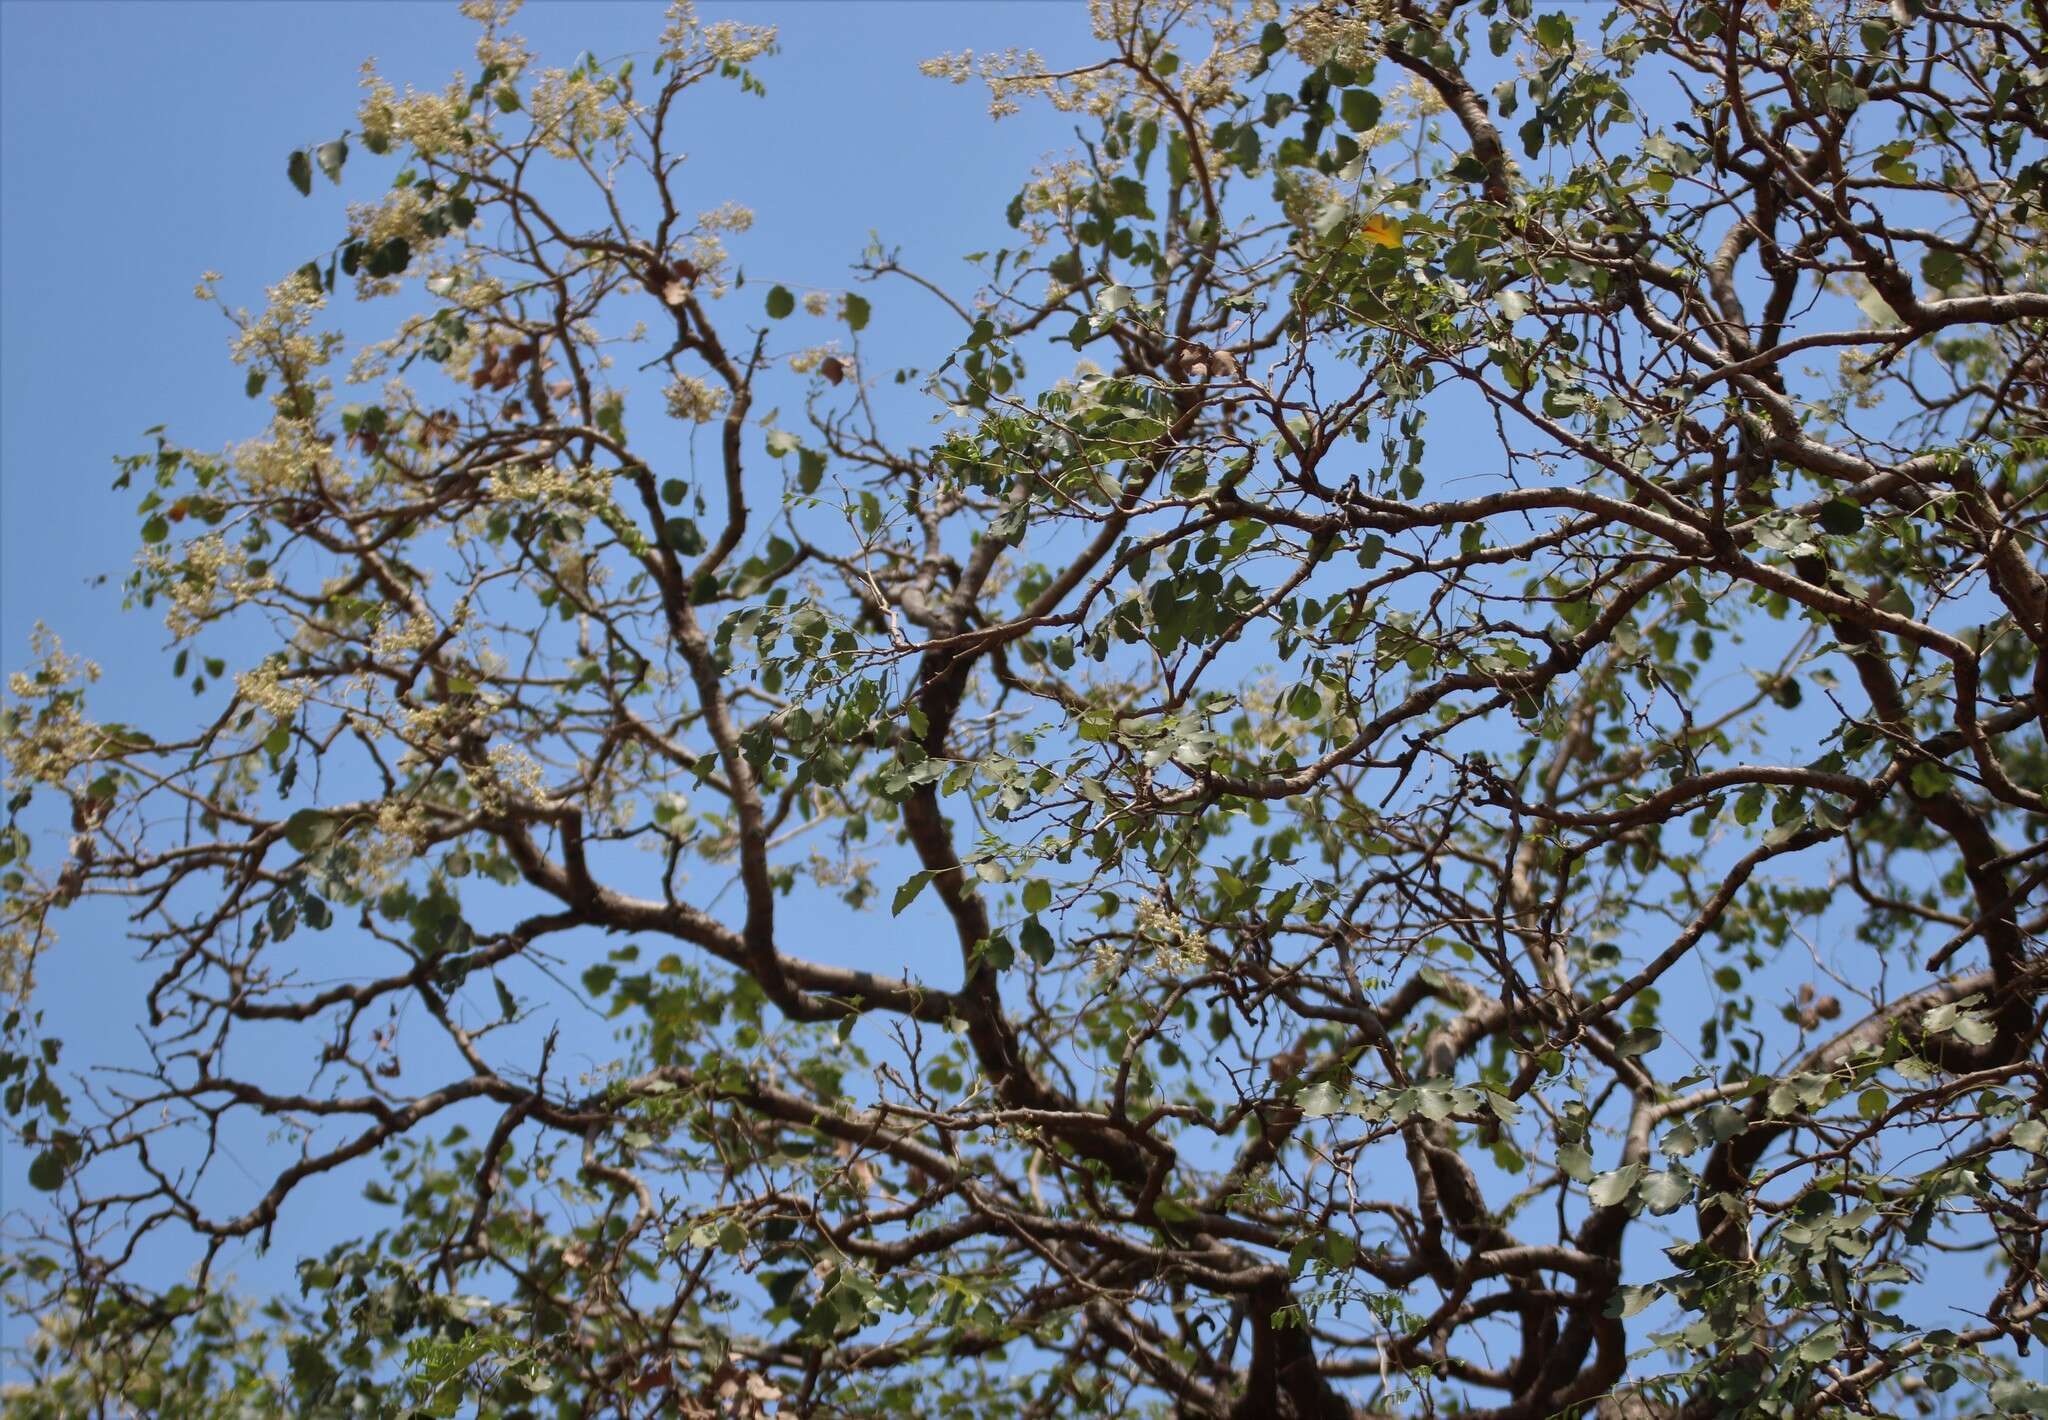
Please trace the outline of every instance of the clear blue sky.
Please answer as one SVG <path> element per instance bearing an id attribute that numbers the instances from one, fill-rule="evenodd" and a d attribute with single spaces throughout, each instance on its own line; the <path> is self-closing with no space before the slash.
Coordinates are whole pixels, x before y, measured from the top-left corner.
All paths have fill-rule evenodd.
<path id="1" fill-rule="evenodd" d="M 201 271 L 219 270 L 229 304 L 261 306 L 262 288 L 335 242 L 346 200 L 368 198 L 390 177 L 387 164 L 355 162 L 338 190 L 323 181 L 304 199 L 283 178 L 286 154 L 353 126 L 361 61 L 373 54 L 392 81 L 437 89 L 458 65 L 473 69 L 474 26 L 449 3 L 96 3 L 92 0 L 0 0 L 0 671 L 24 664 L 31 626 L 42 619 L 107 672 L 92 701 L 95 718 L 159 723 L 200 714 L 171 677 L 160 618 L 121 612 L 118 585 L 136 550 L 135 492 L 112 492 L 112 457 L 149 446 L 142 430 L 162 422 L 180 444 L 211 449 L 250 435 L 262 418 L 226 355 L 229 326 L 191 291 Z M 1073 142 L 1068 122 L 1044 110 L 991 124 L 979 88 L 950 88 L 916 74 L 915 62 L 942 50 L 1037 45 L 1054 56 L 1090 42 L 1080 3 L 913 3 L 909 0 L 707 4 L 701 13 L 781 26 L 784 53 L 762 65 L 766 102 L 721 84 L 695 104 L 687 201 L 705 209 L 734 198 L 757 210 L 757 227 L 733 247 L 751 276 L 837 286 L 874 231 L 931 271 L 961 277 L 960 254 L 1001 244 L 1004 206 L 1038 155 Z M 145 969 L 133 961 L 116 914 L 86 903 L 60 923 L 61 945 L 43 964 L 38 1001 L 73 1066 L 135 1057 Z M 610 59 L 650 49 L 663 21 L 660 4 L 534 3 L 514 22 L 547 62 L 568 65 L 584 48 Z M 876 333 L 929 360 L 952 345 L 951 317 L 904 287 L 878 308 Z M 356 1177 L 315 1201 L 326 1227 L 371 1226 Z M 26 1158 L 0 1166 L 0 1205 L 39 1204 L 23 1180 Z M 281 1281 L 299 1247 L 285 1237 L 280 1254 L 245 1280 Z"/>

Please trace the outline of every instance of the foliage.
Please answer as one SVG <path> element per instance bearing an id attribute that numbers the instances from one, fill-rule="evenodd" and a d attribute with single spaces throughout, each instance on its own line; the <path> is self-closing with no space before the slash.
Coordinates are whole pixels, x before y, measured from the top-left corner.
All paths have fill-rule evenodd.
<path id="1" fill-rule="evenodd" d="M 5 1110 L 45 1206 L 18 1216 L 8 1286 L 41 1320 L 6 1413 L 572 1415 L 1790 1416 L 2048 1408 L 2023 1359 L 2042 1320 L 2048 605 L 2042 544 L 2048 367 L 2044 12 L 2005 0 L 1640 0 L 1562 11 L 1524 0 L 1253 5 L 1103 0 L 1084 62 L 942 55 L 929 72 L 1072 115 L 1082 146 L 1022 185 L 980 292 L 957 298 L 877 247 L 849 291 L 746 279 L 732 256 L 749 214 L 683 208 L 677 140 L 705 83 L 760 91 L 772 33 L 673 12 L 655 55 L 547 70 L 484 4 L 475 81 L 405 94 L 374 77 L 351 132 L 290 155 L 293 188 L 383 163 L 389 190 L 237 327 L 234 352 L 268 425 L 223 455 L 158 442 L 123 465 L 145 547 L 128 595 L 166 618 L 175 671 L 219 709 L 134 727 L 90 718 L 89 668 L 46 639 L 7 711 L 9 967 L 23 986 L 66 907 L 111 898 L 151 963 L 145 1071 L 101 1072 L 44 1036 L 31 995 L 9 1021 Z M 297 1295 L 243 1296 L 224 1260 L 285 1243 L 335 1178 L 366 1189 L 376 1227 L 298 1260 Z M 897 305 L 937 300 L 963 334 L 934 372 L 872 370 L 864 351 Z M 350 290 L 393 311 L 394 333 L 349 355 L 329 305 Z M 836 923 L 884 923 L 902 959 L 851 961 Z M 922 388 L 941 418 L 923 444 L 890 432 Z"/>

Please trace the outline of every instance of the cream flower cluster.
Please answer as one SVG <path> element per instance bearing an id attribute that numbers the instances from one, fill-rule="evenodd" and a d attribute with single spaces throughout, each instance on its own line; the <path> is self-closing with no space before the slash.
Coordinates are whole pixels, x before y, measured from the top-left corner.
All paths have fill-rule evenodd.
<path id="1" fill-rule="evenodd" d="M 415 613 L 407 617 L 387 615 L 378 624 L 372 639 L 372 654 L 380 660 L 390 661 L 427 647 L 437 639 L 441 631 L 434 618 L 426 613 Z"/>
<path id="2" fill-rule="evenodd" d="M 533 85 L 526 104 L 535 136 L 552 155 L 570 159 L 600 140 L 621 140 L 627 133 L 630 114 L 624 104 L 615 102 L 616 84 L 608 78 L 594 78 L 585 71 L 546 70 Z"/>
<path id="3" fill-rule="evenodd" d="M 750 230 L 756 220 L 754 210 L 736 201 L 727 201 L 718 207 L 699 214 L 697 224 L 702 231 L 740 233 Z"/>
<path id="4" fill-rule="evenodd" d="M 341 465 L 310 421 L 282 416 L 274 418 L 267 436 L 244 441 L 230 450 L 230 462 L 238 479 L 250 492 L 260 495 L 299 493 L 319 486 L 335 492 L 346 481 Z"/>
<path id="5" fill-rule="evenodd" d="M 687 374 L 678 374 L 664 390 L 666 409 L 671 417 L 698 423 L 707 423 L 719 417 L 729 401 L 729 391 Z"/>
<path id="6" fill-rule="evenodd" d="M 487 808 L 502 810 L 507 804 L 508 791 L 534 803 L 549 803 L 540 767 L 527 752 L 514 746 L 498 743 L 487 750 L 488 776 L 479 780 L 478 787 L 480 798 Z"/>
<path id="7" fill-rule="evenodd" d="M 262 364 L 279 369 L 296 378 L 325 363 L 342 338 L 335 332 L 315 336 L 311 330 L 313 317 L 327 302 L 319 283 L 297 271 L 267 290 L 265 311 L 253 318 L 245 310 L 235 316 L 239 330 L 229 349 L 236 365 Z M 198 291 L 210 298 L 218 274 L 208 272 Z"/>
<path id="8" fill-rule="evenodd" d="M 60 784 L 74 768 L 97 761 L 106 750 L 108 734 L 82 715 L 83 687 L 100 679 L 100 669 L 94 662 L 65 653 L 58 637 L 40 622 L 31 633 L 31 651 L 39 663 L 34 669 L 15 672 L 9 678 L 9 690 L 18 702 L 0 713 L 0 757 L 6 762 L 5 786 L 15 790 L 35 783 Z"/>
<path id="9" fill-rule="evenodd" d="M 1266 21 L 1279 15 L 1273 0 L 1260 0 L 1244 9 L 1216 0 L 1206 3 L 1153 3 L 1149 0 L 1090 0 L 1097 39 L 1121 45 L 1138 29 L 1169 31 L 1191 20 L 1208 24 L 1207 51 L 1196 59 L 1193 47 L 1175 38 L 1184 63 L 1176 78 L 1180 105 L 1200 111 L 1227 100 L 1238 80 L 1253 71 L 1263 57 L 1255 37 Z M 991 116 L 999 118 L 1018 112 L 1024 98 L 1041 98 L 1061 112 L 1079 112 L 1104 117 L 1127 105 L 1135 112 L 1158 114 L 1169 106 L 1150 84 L 1125 66 L 1094 66 L 1067 72 L 1050 72 L 1037 50 L 1016 48 L 977 57 L 972 51 L 938 55 L 919 64 L 924 75 L 958 84 L 978 75 L 989 87 Z"/>
<path id="10" fill-rule="evenodd" d="M 388 135 L 391 139 L 410 145 L 426 158 L 467 148 L 471 140 L 466 127 L 468 104 L 460 77 L 443 93 L 420 93 L 409 87 L 401 97 L 388 82 L 376 74 L 373 64 L 364 64 L 362 86 L 368 94 L 359 107 L 358 116 L 364 133 Z"/>
<path id="11" fill-rule="evenodd" d="M 166 598 L 165 626 L 176 640 L 186 639 L 221 611 L 237 606 L 275 585 L 268 574 L 249 576 L 246 555 L 217 533 L 208 533 L 174 548 L 160 546 L 145 549 L 138 557 L 143 583 Z"/>
<path id="12" fill-rule="evenodd" d="M 612 473 L 608 469 L 593 467 L 562 467 L 550 465 L 511 465 L 493 472 L 488 491 L 493 501 L 544 504 L 569 504 L 586 507 L 610 501 Z"/>
<path id="13" fill-rule="evenodd" d="M 266 661 L 253 670 L 241 673 L 237 678 L 237 690 L 241 697 L 276 720 L 285 721 L 295 718 L 307 699 L 303 691 L 282 678 L 283 668 L 275 658 Z"/>
<path id="14" fill-rule="evenodd" d="M 1191 929 L 1160 898 L 1152 897 L 1138 904 L 1134 914 L 1134 929 L 1137 935 L 1150 944 L 1152 951 L 1149 969 L 1163 977 L 1184 976 L 1205 966 L 1208 959 L 1208 944 L 1206 938 Z"/>
<path id="15" fill-rule="evenodd" d="M 774 47 L 778 31 L 772 26 L 752 26 L 730 21 L 721 21 L 706 25 L 701 23 L 691 0 L 673 0 L 667 11 L 666 22 L 660 41 L 663 55 L 673 64 L 682 64 L 701 59 L 733 64 L 744 64 L 767 53 Z"/>
<path id="16" fill-rule="evenodd" d="M 445 240 L 429 233 L 424 222 L 428 214 L 428 199 L 418 187 L 409 186 L 388 191 L 378 201 L 349 203 L 346 220 L 351 235 L 368 247 L 377 248 L 395 239 L 404 240 L 416 259 L 422 258 Z M 357 270 L 356 280 L 359 298 L 392 293 L 400 283 L 393 277 L 371 277 L 366 268 Z"/>
<path id="17" fill-rule="evenodd" d="M 827 358 L 839 358 L 843 365 L 850 365 L 850 361 L 839 353 L 834 345 L 825 345 L 805 349 L 790 356 L 788 362 L 791 371 L 798 374 L 807 374 L 819 368 Z"/>
<path id="18" fill-rule="evenodd" d="M 1355 69 L 1372 63 L 1382 51 L 1385 24 L 1393 12 L 1392 0 L 1317 0 L 1298 8 L 1286 22 L 1289 49 L 1304 63 L 1312 66 L 1335 60 Z"/>

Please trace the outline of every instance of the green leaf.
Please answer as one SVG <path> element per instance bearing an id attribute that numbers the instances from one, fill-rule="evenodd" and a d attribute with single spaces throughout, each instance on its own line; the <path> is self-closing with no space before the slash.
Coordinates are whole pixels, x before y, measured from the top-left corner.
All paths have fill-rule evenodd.
<path id="1" fill-rule="evenodd" d="M 1557 1157 L 1558 1168 L 1569 1178 L 1582 1184 L 1591 1182 L 1593 1177 L 1591 1152 L 1581 1143 L 1570 1143 L 1560 1147 Z"/>
<path id="2" fill-rule="evenodd" d="M 1702 1143 L 1697 1132 L 1689 1121 L 1683 1121 L 1667 1131 L 1660 1145 L 1660 1149 L 1666 1156 L 1674 1158 L 1685 1158 L 1698 1150 Z"/>
<path id="3" fill-rule="evenodd" d="M 1899 325 L 1899 318 L 1896 312 L 1875 289 L 1867 289 L 1855 299 L 1857 306 L 1875 326 L 1888 327 Z"/>
<path id="4" fill-rule="evenodd" d="M 827 464 L 826 456 L 820 452 L 803 447 L 798 453 L 797 483 L 800 491 L 806 494 L 815 493 L 821 483 Z"/>
<path id="5" fill-rule="evenodd" d="M 1946 792 L 1952 783 L 1951 777 L 1941 765 L 1932 761 L 1922 761 L 1915 764 L 1909 774 L 1909 783 L 1914 793 L 1924 797 L 1934 797 Z"/>
<path id="6" fill-rule="evenodd" d="M 1377 127 L 1382 115 L 1382 106 L 1377 96 L 1368 89 L 1353 88 L 1344 91 L 1341 101 L 1341 114 L 1344 124 L 1355 133 L 1361 133 Z"/>
<path id="7" fill-rule="evenodd" d="M 1684 1174 L 1676 1171 L 1651 1171 L 1643 1177 L 1640 1188 L 1640 1196 L 1651 1213 L 1662 1216 L 1676 1211 L 1691 1199 L 1693 1188 L 1692 1180 Z"/>
<path id="8" fill-rule="evenodd" d="M 1818 517 L 1818 523 L 1823 531 L 1832 535 L 1842 536 L 1852 534 L 1861 530 L 1865 522 L 1864 510 L 1857 504 L 1845 499 L 1834 499 L 1823 506 Z"/>
<path id="9" fill-rule="evenodd" d="M 865 328 L 869 321 L 871 310 L 869 302 L 858 294 L 848 293 L 844 300 L 844 314 L 846 322 L 852 331 L 857 332 Z"/>
<path id="10" fill-rule="evenodd" d="M 793 313 L 795 306 L 794 296 L 788 289 L 778 284 L 772 287 L 766 296 L 765 309 L 769 317 L 780 320 L 787 317 Z"/>
<path id="11" fill-rule="evenodd" d="M 1303 1112 L 1304 1117 L 1312 1119 L 1325 1117 L 1341 1112 L 1344 1108 L 1344 1092 L 1325 1080 L 1312 1085 L 1300 1095 L 1298 1103 Z"/>
<path id="12" fill-rule="evenodd" d="M 1922 276 L 1929 286 L 1937 290 L 1946 290 L 1961 283 L 1965 273 L 1962 257 L 1953 251 L 1937 249 L 1928 252 L 1922 259 L 1920 266 Z"/>
<path id="13" fill-rule="evenodd" d="M 518 1015 L 518 1001 L 502 980 L 494 975 L 492 979 L 502 1019 L 509 1022 Z"/>
<path id="14" fill-rule="evenodd" d="M 662 541 L 681 556 L 697 556 L 705 550 L 706 544 L 703 534 L 692 519 L 685 517 L 664 519 L 662 530 Z"/>
<path id="15" fill-rule="evenodd" d="M 309 196 L 311 189 L 312 165 L 307 153 L 303 150 L 294 150 L 288 158 L 287 175 L 289 180 L 302 196 Z"/>
<path id="16" fill-rule="evenodd" d="M 892 905 L 892 916 L 899 915 L 921 892 L 934 875 L 930 870 L 920 870 L 907 879 L 896 891 Z"/>
<path id="17" fill-rule="evenodd" d="M 1651 1028 L 1630 1029 L 1615 1047 L 1616 1053 L 1626 1058 L 1638 1057 L 1655 1050 L 1663 1039 L 1661 1031 Z"/>
<path id="18" fill-rule="evenodd" d="M 1630 1195 L 1643 1171 L 1642 1164 L 1631 1164 L 1603 1173 L 1594 1178 L 1589 1185 L 1589 1197 L 1597 1207 L 1615 1207 Z"/>
<path id="19" fill-rule="evenodd" d="M 1027 912 L 1036 913 L 1041 912 L 1050 906 L 1052 895 L 1050 883 L 1042 879 L 1031 879 L 1025 885 L 1022 896 L 1023 904 Z"/>
<path id="20" fill-rule="evenodd" d="M 1801 1361 L 1811 1364 L 1817 1364 L 1831 1359 L 1841 1351 L 1842 1337 L 1839 1327 L 1830 1325 L 1808 1335 L 1797 1348 L 1797 1356 Z"/>
<path id="21" fill-rule="evenodd" d="M 1700 1117 L 1717 1145 L 1737 1136 L 1746 1130 L 1748 1121 L 1743 1112 L 1725 1103 L 1718 1103 L 1706 1109 Z"/>
<path id="22" fill-rule="evenodd" d="M 669 506 L 676 506 L 682 503 L 687 493 L 687 485 L 682 479 L 670 478 L 661 483 L 660 494 L 662 501 Z"/>
<path id="23" fill-rule="evenodd" d="M 287 820 L 283 830 L 286 840 L 295 851 L 305 855 L 325 846 L 335 835 L 335 822 L 333 816 L 317 809 L 303 809 L 296 812 Z"/>
<path id="24" fill-rule="evenodd" d="M 1027 954 L 1041 967 L 1050 965 L 1056 953 L 1056 946 L 1051 934 L 1038 917 L 1034 915 L 1025 920 L 1019 930 L 1020 943 Z"/>
<path id="25" fill-rule="evenodd" d="M 2048 1418 L 2048 1385 L 2019 1376 L 2009 1376 L 1991 1384 L 1988 1394 L 1994 1406 L 2002 1412 Z"/>
<path id="26" fill-rule="evenodd" d="M 1625 1285 L 1620 1287 L 1604 1309 L 1604 1315 L 1625 1319 L 1631 1317 L 1642 1311 L 1661 1295 L 1661 1289 L 1655 1285 Z"/>
<path id="27" fill-rule="evenodd" d="M 51 1192 L 61 1187 L 65 1177 L 66 1169 L 64 1161 L 55 1150 L 47 1150 L 38 1154 L 31 1163 L 28 1172 L 28 1177 L 31 1184 L 40 1191 Z"/>

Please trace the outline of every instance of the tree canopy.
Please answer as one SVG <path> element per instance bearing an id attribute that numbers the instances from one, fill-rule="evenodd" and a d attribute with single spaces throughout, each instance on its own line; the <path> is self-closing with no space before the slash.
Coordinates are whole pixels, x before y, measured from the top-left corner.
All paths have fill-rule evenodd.
<path id="1" fill-rule="evenodd" d="M 13 1215 L 4 1286 L 34 1322 L 5 1414 L 643 1416 L 1647 1417 L 2048 1413 L 2034 1341 L 2045 1339 L 2048 729 L 2048 15 L 2037 0 L 1314 0 L 1098 0 L 1065 68 L 1029 53 L 935 56 L 926 73 L 1070 118 L 1074 147 L 1026 175 L 961 292 L 880 244 L 816 286 L 746 275 L 747 210 L 705 209 L 681 166 L 701 88 L 737 83 L 774 123 L 773 31 L 674 10 L 640 55 L 548 68 L 483 0 L 473 64 L 445 91 L 366 78 L 363 105 L 255 190 L 286 203 L 372 163 L 390 182 L 254 312 L 229 312 L 255 419 L 225 452 L 180 444 L 174 417 L 117 470 L 140 520 L 129 604 L 166 625 L 165 675 L 200 692 L 141 725 L 95 718 L 90 663 L 44 632 L 5 709 L 5 1119 L 38 1196 Z M 141 1070 L 45 1031 L 33 991 L 72 909 L 104 900 L 149 965 Z M 863 346 L 911 305 L 943 308 L 956 339 L 898 371 Z M 306 1251 L 292 1241 L 337 1189 L 366 1195 L 364 1235 Z M 262 1248 L 296 1263 L 296 1288 L 238 1286 L 229 1263 Z M 358 344 L 339 328 L 351 297 L 387 332 Z"/>

